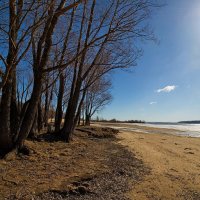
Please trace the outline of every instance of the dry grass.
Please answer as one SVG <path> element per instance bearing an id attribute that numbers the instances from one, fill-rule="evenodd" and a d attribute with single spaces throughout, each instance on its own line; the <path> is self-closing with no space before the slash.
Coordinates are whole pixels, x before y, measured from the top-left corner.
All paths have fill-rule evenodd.
<path id="1" fill-rule="evenodd" d="M 99 187 L 104 188 L 109 178 L 110 184 L 118 188 L 121 181 L 121 189 L 117 189 L 121 195 L 117 194 L 121 199 L 128 187 L 125 185 L 129 183 L 128 175 L 126 174 L 131 172 L 135 180 L 139 180 L 145 172 L 144 168 L 141 161 L 134 158 L 132 154 L 115 142 L 114 136 L 117 132 L 110 129 L 95 128 L 97 129 L 87 127 L 85 130 L 81 129 L 77 130 L 74 139 L 70 144 L 60 141 L 56 141 L 54 136 L 50 135 L 45 135 L 37 141 L 26 140 L 26 145 L 31 150 L 28 156 L 23 155 L 19 156 L 15 156 L 15 154 L 11 154 L 4 160 L 0 160 L 0 170 L 1 174 L 0 191 L 0 199 L 50 199 L 50 197 L 57 195 L 61 193 L 62 199 L 66 199 L 78 191 L 80 185 L 73 184 L 81 181 L 79 180 L 90 180 L 94 181 L 90 183 L 91 196 L 89 195 L 90 199 L 96 199 L 92 194 L 95 192 L 100 195 L 107 194 L 104 190 L 106 190 L 111 196 L 113 188 L 100 190 Z M 118 177 L 118 169 L 123 171 L 123 167 L 125 171 L 123 175 Z M 58 191 L 53 193 L 50 191 Z M 97 185 L 99 181 L 100 186 Z"/>

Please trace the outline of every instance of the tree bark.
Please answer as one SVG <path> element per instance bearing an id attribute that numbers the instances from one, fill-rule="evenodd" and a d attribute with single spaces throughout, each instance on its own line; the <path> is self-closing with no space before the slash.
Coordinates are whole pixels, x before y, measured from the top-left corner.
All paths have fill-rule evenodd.
<path id="1" fill-rule="evenodd" d="M 86 126 L 90 126 L 90 123 L 91 119 L 90 115 L 86 114 L 85 120 L 85 124 Z"/>
<path id="2" fill-rule="evenodd" d="M 59 90 L 57 104 L 56 110 L 55 121 L 55 130 L 56 132 L 60 131 L 60 129 L 62 121 L 63 112 L 62 109 L 62 105 L 64 93 L 64 77 L 62 71 L 59 78 Z"/>
<path id="3" fill-rule="evenodd" d="M 38 134 L 38 112 L 36 112 L 34 119 L 33 124 L 31 128 L 31 130 L 28 136 L 30 138 L 36 138 Z"/>
<path id="4" fill-rule="evenodd" d="M 0 112 L 0 150 L 3 151 L 9 151 L 9 150 L 12 146 L 12 141 L 10 129 L 10 108 L 11 102 L 12 84 L 11 75 L 10 75 L 7 80 L 2 89 L 1 107 Z"/>
<path id="5" fill-rule="evenodd" d="M 38 133 L 40 133 L 40 131 L 41 131 L 43 127 L 43 122 L 42 111 L 41 100 L 41 96 L 38 104 L 37 119 Z"/>
<path id="6" fill-rule="evenodd" d="M 15 61 L 16 57 L 16 15 L 15 17 L 16 12 L 16 8 L 15 1 L 11 0 L 13 1 L 9 1 L 9 46 L 7 58 L 7 62 L 5 76 L 4 76 L 2 81 L 4 84 L 2 88 L 1 108 L 0 113 L 0 149 L 4 151 L 4 150 L 8 150 L 12 147 L 11 128 L 10 130 L 11 120 L 10 118 L 11 108 L 12 87 L 13 69 L 13 65 Z"/>
<path id="7" fill-rule="evenodd" d="M 80 89 L 82 84 L 81 80 L 77 80 L 77 82 L 74 93 L 70 97 L 66 113 L 65 118 L 64 126 L 63 127 L 61 131 L 62 134 L 65 141 L 68 142 L 72 139 L 72 135 L 74 131 L 75 125 L 76 119 L 75 121 L 76 116 L 76 112 L 78 104 L 79 97 L 80 93 Z"/>
<path id="8" fill-rule="evenodd" d="M 80 125 L 80 119 L 82 106 L 84 101 L 87 90 L 84 90 L 80 101 L 78 107 L 75 119 L 74 126 L 75 126 L 79 123 Z"/>
<path id="9" fill-rule="evenodd" d="M 12 90 L 11 101 L 10 118 L 11 121 L 10 125 L 11 129 L 11 133 L 13 137 L 14 138 L 17 133 L 19 126 L 19 113 L 17 104 L 16 93 L 17 88 L 16 84 L 17 86 L 16 73 L 16 66 L 14 70 L 13 69 L 12 78 L 13 76 L 12 81 Z"/>
<path id="10" fill-rule="evenodd" d="M 22 124 L 20 128 L 19 135 L 16 142 L 16 146 L 20 149 L 23 145 L 24 141 L 27 137 L 31 130 L 35 117 L 35 115 L 37 111 L 38 104 L 39 102 L 42 89 L 42 78 L 41 73 L 39 73 L 35 72 L 34 79 L 34 83 L 33 90 L 30 101 L 27 108 Z"/>
<path id="11" fill-rule="evenodd" d="M 48 123 L 48 109 L 49 95 L 49 89 L 50 88 L 46 89 L 45 94 L 45 103 L 44 118 L 44 126 L 47 127 Z M 46 83 L 46 87 L 48 87 L 48 83 L 49 83 L 47 79 Z"/>

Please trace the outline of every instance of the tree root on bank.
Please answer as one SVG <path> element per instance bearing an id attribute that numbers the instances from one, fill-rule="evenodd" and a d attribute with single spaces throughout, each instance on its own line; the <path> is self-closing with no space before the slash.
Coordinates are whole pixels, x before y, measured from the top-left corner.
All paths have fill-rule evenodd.
<path id="1" fill-rule="evenodd" d="M 11 161 L 16 159 L 18 151 L 17 153 L 17 149 L 13 149 L 13 150 L 9 152 L 3 156 L 3 159 L 7 161 Z"/>

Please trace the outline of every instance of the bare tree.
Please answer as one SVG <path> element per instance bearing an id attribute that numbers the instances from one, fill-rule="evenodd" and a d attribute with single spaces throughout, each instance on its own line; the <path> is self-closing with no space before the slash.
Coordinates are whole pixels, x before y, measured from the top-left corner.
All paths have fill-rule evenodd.
<path id="1" fill-rule="evenodd" d="M 0 86 L 1 93 L 0 116 L 0 151 L 9 151 L 13 148 L 20 149 L 23 145 L 24 141 L 30 133 L 41 129 L 43 120 L 47 126 L 50 114 L 56 110 L 55 121 L 55 125 L 56 131 L 61 134 L 66 141 L 70 141 L 72 135 L 80 115 L 83 104 L 87 104 L 87 110 L 88 122 L 94 113 L 111 100 L 111 96 L 107 92 L 103 90 L 103 83 L 108 86 L 105 80 L 106 74 L 115 69 L 126 69 L 135 66 L 137 59 L 141 56 L 142 52 L 138 45 L 140 40 L 152 40 L 154 37 L 146 22 L 150 15 L 152 10 L 158 4 L 154 4 L 152 0 L 105 0 L 102 4 L 102 1 L 90 0 L 86 1 L 80 0 L 53 0 L 37 1 L 11 0 L 7 1 L 3 0 L 0 3 L 0 43 L 2 47 L 0 50 L 0 77 L 1 81 Z M 23 71 L 28 69 L 31 74 L 31 82 Z M 62 115 L 65 112 L 63 128 L 61 128 Z"/>
<path id="2" fill-rule="evenodd" d="M 102 109 L 108 104 L 111 102 L 112 98 L 112 97 L 109 91 L 111 87 L 111 82 L 102 77 L 101 78 L 95 81 L 88 89 L 86 93 L 86 96 L 84 104 L 85 114 L 85 125 L 89 126 L 90 124 L 91 118 L 94 114 Z"/>
<path id="3" fill-rule="evenodd" d="M 5 70 L 1 70 L 3 74 L 1 83 L 2 91 L 0 121 L 5 123 L 0 123 L 1 134 L 0 135 L 0 149 L 5 150 L 5 151 L 15 146 L 21 148 L 24 140 L 28 135 L 31 129 L 34 120 L 42 90 L 43 75 L 44 75 L 43 69 L 45 69 L 49 56 L 52 45 L 52 38 L 57 23 L 60 17 L 65 13 L 78 6 L 82 1 L 76 1 L 67 4 L 65 0 L 55 1 L 57 0 L 44 2 L 42 1 L 31 1 L 27 4 L 22 0 L 17 1 L 15 0 L 10 0 L 6 7 L 9 18 L 8 23 L 3 27 L 1 25 L 1 30 L 9 37 L 8 42 L 6 43 L 8 51 L 7 56 L 5 54 L 0 54 L 1 61 L 4 65 Z M 18 131 L 14 135 L 14 142 L 11 135 L 13 134 L 12 130 L 10 117 L 11 113 L 11 106 L 12 92 L 15 91 L 16 69 L 22 59 L 26 54 L 31 46 L 33 58 L 32 61 L 34 82 L 33 87 L 32 94 L 22 121 L 17 129 Z M 29 26 L 26 25 L 27 19 L 29 23 Z M 12 96 L 16 96 L 16 94 Z"/>
<path id="4" fill-rule="evenodd" d="M 136 61 L 141 55 L 141 50 L 137 48 L 135 44 L 130 45 L 131 40 L 136 42 L 139 39 L 153 39 L 153 35 L 146 26 L 144 22 L 149 16 L 151 11 L 152 2 L 146 1 L 121 1 L 117 0 L 109 1 L 104 5 L 97 4 L 95 0 L 89 2 L 85 2 L 82 11 L 82 17 L 79 34 L 79 37 L 77 45 L 77 58 L 74 65 L 74 78 L 72 83 L 70 95 L 65 117 L 64 125 L 61 132 L 65 140 L 69 141 L 73 133 L 76 122 L 77 116 L 76 112 L 79 112 L 80 108 L 79 103 L 81 88 L 84 82 L 94 68 L 100 68 L 103 72 L 100 76 L 107 73 L 112 70 L 122 68 L 126 68 L 136 65 Z M 108 59 L 104 59 L 103 57 L 108 57 Z"/>
<path id="5" fill-rule="evenodd" d="M 43 71 L 47 65 L 48 60 L 52 45 L 52 38 L 55 28 L 60 16 L 64 14 L 66 12 L 72 9 L 82 2 L 81 0 L 77 1 L 74 3 L 67 5 L 65 0 L 61 0 L 57 7 L 56 5 L 56 1 L 51 1 L 50 5 L 49 6 L 47 17 L 44 25 L 42 31 L 40 28 L 40 31 L 39 29 L 40 35 L 36 37 L 36 34 L 32 34 L 32 44 L 33 64 L 34 82 L 32 95 L 28 106 L 22 123 L 20 129 L 16 142 L 17 145 L 20 149 L 22 146 L 24 141 L 28 135 L 31 129 L 31 125 L 33 124 L 34 118 L 37 108 L 38 103 L 42 90 L 43 75 L 44 71 Z"/>
<path id="6" fill-rule="evenodd" d="M 9 149 L 12 145 L 12 137 L 16 134 L 18 127 L 18 113 L 16 99 L 16 73 L 17 67 L 29 49 L 31 44 L 30 37 L 30 33 L 35 31 L 35 29 L 43 19 L 43 15 L 36 21 L 31 20 L 32 16 L 32 12 L 38 9 L 41 5 L 40 3 L 34 3 L 34 1 L 26 3 L 22 0 L 17 1 L 15 0 L 11 0 L 6 2 L 2 1 L 0 7 L 4 8 L 0 14 L 9 17 L 3 21 L 1 21 L 0 30 L 5 39 L 3 42 L 4 50 L 0 54 L 0 58 L 4 66 L 1 68 L 2 74 L 2 80 L 1 84 L 2 94 L 1 102 L 0 121 L 4 123 L 0 123 L 1 134 L 0 135 L 0 149 Z M 29 25 L 26 26 L 27 21 L 29 21 Z M 15 112 L 15 115 L 11 114 Z"/>

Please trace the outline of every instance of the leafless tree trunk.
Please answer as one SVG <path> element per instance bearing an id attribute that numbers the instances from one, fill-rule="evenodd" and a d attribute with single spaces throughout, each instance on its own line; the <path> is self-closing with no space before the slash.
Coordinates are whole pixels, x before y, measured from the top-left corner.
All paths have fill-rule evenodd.
<path id="1" fill-rule="evenodd" d="M 56 132 L 60 131 L 60 130 L 62 119 L 63 114 L 62 107 L 64 92 L 65 79 L 64 76 L 62 68 L 60 71 L 59 82 L 59 90 L 57 103 L 55 119 L 55 130 Z M 69 41 L 70 33 L 71 32 L 74 20 L 75 9 L 74 7 L 72 14 L 71 12 L 71 17 L 69 26 L 65 39 L 63 46 L 63 47 L 60 60 L 59 65 L 62 65 L 64 60 L 65 52 L 66 54 L 67 46 Z"/>
<path id="2" fill-rule="evenodd" d="M 13 76 L 15 75 L 14 71 L 15 71 L 15 58 L 17 53 L 16 50 L 16 36 L 17 32 L 16 21 L 16 7 L 15 2 L 14 0 L 10 0 L 9 3 L 9 48 L 7 58 L 5 64 L 6 62 L 6 69 L 5 74 L 2 81 L 3 82 L 2 87 L 2 95 L 1 104 L 0 121 L 4 123 L 0 123 L 0 131 L 1 129 L 0 138 L 0 146 L 2 150 L 11 148 L 12 144 L 12 136 L 11 129 L 13 132 L 13 128 L 11 128 L 11 121 L 10 117 L 11 113 L 11 100 L 12 96 Z"/>
<path id="3" fill-rule="evenodd" d="M 128 40 L 133 39 L 133 43 L 139 39 L 154 39 L 143 22 L 148 19 L 151 12 L 150 8 L 154 6 L 152 2 L 147 0 L 126 1 L 112 0 L 103 5 L 100 1 L 92 0 L 85 1 L 81 0 L 68 1 L 64 0 L 40 1 L 8 0 L 4 9 L 7 9 L 6 14 L 10 19 L 4 23 L 0 19 L 0 34 L 5 36 L 4 46 L 0 50 L 0 61 L 3 66 L 0 66 L 0 89 L 2 95 L 0 105 L 0 151 L 8 151 L 12 148 L 16 148 L 20 149 L 23 145 L 24 141 L 30 133 L 37 133 L 43 128 L 43 120 L 47 126 L 50 113 L 54 114 L 54 109 L 50 108 L 53 104 L 56 108 L 55 123 L 55 128 L 56 132 L 60 133 L 66 141 L 70 141 L 74 131 L 75 127 L 80 119 L 82 107 L 85 106 L 85 123 L 89 126 L 92 115 L 106 104 L 110 99 L 110 95 L 101 89 L 98 89 L 99 80 L 106 74 L 115 69 L 127 68 L 136 65 L 136 61 L 142 52 L 135 45 L 131 46 Z M 25 69 L 31 69 L 31 76 L 34 80 L 30 82 L 24 73 Z M 53 93 L 59 81 L 59 86 L 57 99 L 53 99 L 54 97 Z M 63 127 L 61 128 L 63 110 L 66 110 Z M 53 79 L 55 74 L 58 76 L 52 84 L 46 82 Z M 19 87 L 21 79 L 23 81 L 22 88 Z M 44 95 L 45 97 L 45 106 L 42 105 Z M 0 8 L 0 18 L 4 14 Z M 64 102 L 67 102 L 67 106 L 63 108 Z M 47 87 L 44 91 L 45 83 Z M 69 85 L 70 89 L 66 90 Z M 54 51 L 56 46 L 56 54 Z M 66 76 L 66 71 L 69 72 Z M 5 46 L 6 51 L 3 50 Z"/>
<path id="4" fill-rule="evenodd" d="M 43 77 L 43 69 L 45 69 L 48 59 L 49 55 L 52 45 L 52 36 L 54 32 L 55 27 L 59 18 L 62 14 L 75 7 L 82 1 L 80 0 L 66 7 L 65 6 L 65 0 L 62 0 L 55 11 L 54 12 L 55 1 L 52 1 L 49 8 L 48 13 L 48 17 L 41 36 L 36 47 L 34 36 L 33 34 L 32 37 L 32 41 L 33 57 L 34 67 L 33 65 L 34 71 L 34 83 L 32 95 L 23 121 L 20 129 L 19 136 L 16 142 L 18 148 L 21 148 L 30 131 L 32 126 L 39 101 L 40 96 L 42 91 Z"/>
<path id="5" fill-rule="evenodd" d="M 105 106 L 111 102 L 112 98 L 109 91 L 111 87 L 111 82 L 103 77 L 102 77 L 98 79 L 95 82 L 87 88 L 86 98 L 84 103 L 85 105 L 85 125 L 90 126 L 91 117 L 98 111 L 105 107 Z"/>
<path id="6" fill-rule="evenodd" d="M 83 53 L 81 57 L 80 64 L 77 59 L 74 72 L 74 79 L 72 85 L 69 101 L 68 106 L 66 112 L 64 125 L 62 131 L 63 136 L 65 140 L 69 142 L 74 131 L 75 125 L 77 121 L 76 116 L 76 112 L 80 94 L 80 90 L 82 85 L 82 74 L 84 62 L 87 51 L 87 47 L 93 19 L 95 5 L 97 1 L 93 0 L 93 2 L 91 6 L 89 20 L 87 26 L 86 36 L 84 44 L 84 49 Z M 79 54 L 81 43 L 82 36 L 83 32 L 83 29 L 85 21 L 86 3 L 85 1 L 83 12 L 81 25 L 78 44 L 77 50 L 77 54 Z M 76 70 L 76 69 L 79 64 L 78 70 L 78 74 Z"/>
<path id="7" fill-rule="evenodd" d="M 44 112 L 44 116 L 42 121 L 44 121 L 44 126 L 47 127 L 48 125 L 49 115 L 49 111 L 51 103 L 53 98 L 53 94 L 54 88 L 55 83 L 51 84 L 51 87 L 48 86 L 49 82 L 47 79 L 46 83 L 46 87 L 47 87 L 45 91 L 45 103 Z M 49 78 L 48 76 L 47 78 Z"/>
<path id="8" fill-rule="evenodd" d="M 56 112 L 55 119 L 55 130 L 56 132 L 60 131 L 60 130 L 62 119 L 63 114 L 62 105 L 64 93 L 64 85 L 65 85 L 63 73 L 61 72 L 60 76 L 59 77 L 59 90 L 57 102 Z"/>

